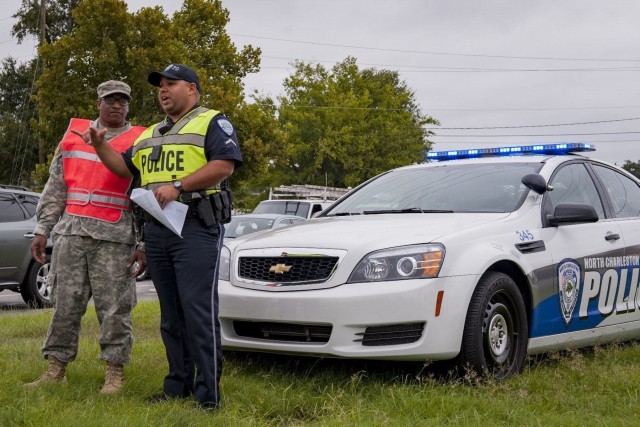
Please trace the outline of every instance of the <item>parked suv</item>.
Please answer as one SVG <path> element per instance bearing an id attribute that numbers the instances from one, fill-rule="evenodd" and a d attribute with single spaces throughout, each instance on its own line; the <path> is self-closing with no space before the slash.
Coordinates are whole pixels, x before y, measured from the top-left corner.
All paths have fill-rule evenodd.
<path id="1" fill-rule="evenodd" d="M 51 291 L 47 278 L 50 267 L 51 243 L 47 243 L 47 262 L 43 265 L 32 259 L 30 247 L 34 236 L 33 232 L 36 222 L 35 213 L 40 195 L 23 187 L 0 185 L 0 291 L 9 290 L 21 293 L 23 299 L 30 307 L 39 308 L 51 305 L 50 295 Z"/>

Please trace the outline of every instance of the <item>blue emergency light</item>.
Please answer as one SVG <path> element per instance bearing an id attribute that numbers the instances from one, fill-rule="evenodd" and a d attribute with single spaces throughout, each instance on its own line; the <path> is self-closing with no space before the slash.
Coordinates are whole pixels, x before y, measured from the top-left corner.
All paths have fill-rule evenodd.
<path id="1" fill-rule="evenodd" d="M 499 147 L 495 148 L 482 148 L 463 150 L 437 151 L 428 151 L 425 156 L 426 160 L 449 160 L 481 157 L 504 156 L 509 156 L 527 154 L 547 154 L 556 155 L 580 152 L 595 151 L 595 147 L 593 144 L 575 143 L 558 143 L 554 144 L 540 144 L 524 146 Z"/>

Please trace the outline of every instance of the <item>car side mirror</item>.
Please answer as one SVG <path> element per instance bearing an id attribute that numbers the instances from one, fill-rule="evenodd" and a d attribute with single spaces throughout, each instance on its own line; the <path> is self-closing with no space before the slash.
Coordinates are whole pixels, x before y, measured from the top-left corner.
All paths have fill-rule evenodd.
<path id="1" fill-rule="evenodd" d="M 547 219 L 550 225 L 555 226 L 570 223 L 584 223 L 597 222 L 599 218 L 598 215 L 593 206 L 585 204 L 561 203 L 556 206 L 553 215 L 547 215 Z"/>
<path id="2" fill-rule="evenodd" d="M 522 184 L 529 188 L 538 194 L 543 195 L 546 191 L 550 191 L 554 188 L 548 185 L 546 181 L 540 174 L 535 173 L 533 174 L 529 174 L 524 176 L 521 180 Z"/>

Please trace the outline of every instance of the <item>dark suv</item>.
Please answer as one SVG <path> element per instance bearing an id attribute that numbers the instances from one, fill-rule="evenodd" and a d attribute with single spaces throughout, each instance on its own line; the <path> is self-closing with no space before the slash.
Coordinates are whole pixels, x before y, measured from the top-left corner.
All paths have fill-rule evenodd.
<path id="1" fill-rule="evenodd" d="M 5 185 L 0 185 L 0 292 L 7 289 L 16 292 L 20 292 L 24 300 L 30 307 L 39 308 L 51 305 L 51 289 L 48 283 L 47 278 L 50 267 L 51 243 L 47 243 L 47 263 L 43 265 L 32 259 L 30 248 L 31 243 L 34 237 L 33 231 L 36 223 L 35 213 L 40 195 L 25 188 Z"/>

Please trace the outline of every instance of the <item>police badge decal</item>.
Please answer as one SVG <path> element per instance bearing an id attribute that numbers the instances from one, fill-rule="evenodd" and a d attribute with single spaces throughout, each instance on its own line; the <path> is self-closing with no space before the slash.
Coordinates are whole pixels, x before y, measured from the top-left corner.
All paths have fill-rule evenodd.
<path id="1" fill-rule="evenodd" d="M 565 325 L 568 326 L 572 318 L 574 310 L 576 306 L 580 289 L 580 278 L 581 274 L 580 270 L 580 266 L 574 259 L 563 259 L 558 266 L 558 292 L 560 307 Z"/>

